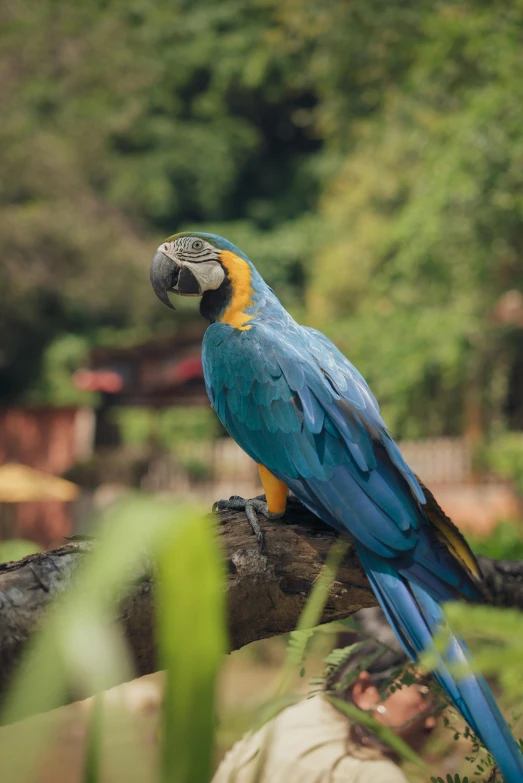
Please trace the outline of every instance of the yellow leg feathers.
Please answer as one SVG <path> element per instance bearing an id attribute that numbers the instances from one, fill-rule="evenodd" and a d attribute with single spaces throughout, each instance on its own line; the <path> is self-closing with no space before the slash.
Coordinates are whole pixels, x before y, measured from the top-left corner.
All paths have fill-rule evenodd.
<path id="1" fill-rule="evenodd" d="M 288 488 L 286 484 L 278 479 L 266 468 L 262 464 L 258 465 L 260 477 L 266 497 L 269 514 L 275 518 L 281 516 L 285 513 L 287 501 Z"/>

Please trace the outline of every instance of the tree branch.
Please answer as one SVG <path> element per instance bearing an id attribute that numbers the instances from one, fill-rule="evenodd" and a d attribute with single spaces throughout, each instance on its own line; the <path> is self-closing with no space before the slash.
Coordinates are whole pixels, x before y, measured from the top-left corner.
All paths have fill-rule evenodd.
<path id="1" fill-rule="evenodd" d="M 310 592 L 337 534 L 321 522 L 291 497 L 287 514 L 283 521 L 263 523 L 266 536 L 266 551 L 260 555 L 254 536 L 243 513 L 221 513 L 219 530 L 228 569 L 229 632 L 231 649 L 236 649 L 256 640 L 284 633 L 294 629 Z M 27 557 L 18 562 L 0 565 L 0 692 L 4 690 L 29 638 L 38 625 L 47 606 L 54 597 L 66 590 L 76 569 L 95 544 L 81 541 L 68 543 L 58 549 Z M 123 623 L 135 663 L 137 676 L 157 671 L 153 623 L 153 586 L 149 579 L 136 585 L 120 607 L 118 620 Z M 351 545 L 343 561 L 323 611 L 321 623 L 344 618 L 362 608 L 377 605 L 355 551 Z M 480 558 L 495 605 L 523 607 L 523 562 L 496 561 Z"/>

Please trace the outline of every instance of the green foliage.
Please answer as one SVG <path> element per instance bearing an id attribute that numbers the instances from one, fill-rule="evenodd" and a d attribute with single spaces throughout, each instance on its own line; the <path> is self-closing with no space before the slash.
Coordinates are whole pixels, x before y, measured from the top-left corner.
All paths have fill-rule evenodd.
<path id="1" fill-rule="evenodd" d="M 482 454 L 482 459 L 489 468 L 502 478 L 511 480 L 520 495 L 523 496 L 523 434 L 514 432 L 505 432 L 492 440 Z"/>
<path id="2" fill-rule="evenodd" d="M 156 426 L 158 431 L 162 433 L 162 440 L 164 445 L 175 450 L 177 446 L 190 442 L 208 442 L 214 440 L 218 434 L 220 425 L 216 417 L 210 407 L 178 407 L 171 409 L 166 409 L 158 412 Z"/>
<path id="3" fill-rule="evenodd" d="M 41 551 L 41 547 L 37 543 L 23 539 L 10 539 L 6 540 L 0 541 L 0 563 L 19 560 L 31 554 L 34 554 Z"/>
<path id="4" fill-rule="evenodd" d="M 125 407 L 117 407 L 112 411 L 112 415 L 115 421 L 118 426 L 120 437 L 124 445 L 146 444 L 152 441 L 153 433 L 158 429 L 154 425 L 156 412 L 151 408 L 145 407 Z"/>
<path id="5" fill-rule="evenodd" d="M 201 459 L 194 457 L 190 457 L 182 460 L 181 461 L 182 466 L 187 473 L 190 480 L 197 483 L 207 481 L 213 478 L 213 470 L 211 465 L 207 462 Z"/>
<path id="6" fill-rule="evenodd" d="M 452 3 L 424 4 L 389 7 L 385 57 L 392 52 L 401 66 L 389 80 L 381 70 L 383 58 L 377 62 L 376 109 L 365 122 L 354 125 L 357 131 L 338 173 L 328 187 L 322 210 L 331 227 L 331 238 L 316 256 L 308 297 L 311 315 L 333 335 L 371 382 L 393 431 L 404 436 L 461 432 L 476 408 L 481 426 L 488 427 L 506 418 L 507 389 L 522 358 L 517 321 L 504 321 L 494 315 L 501 296 L 509 290 L 520 291 L 523 286 L 520 258 L 523 182 L 520 161 L 523 144 L 521 104 L 516 98 L 521 89 L 521 60 L 513 29 L 523 18 L 523 4 L 503 2 L 495 6 L 468 1 L 458 6 Z M 334 46 L 344 33 L 335 31 L 331 19 L 308 35 L 326 47 L 329 34 Z M 399 57 L 396 49 L 407 24 L 411 24 L 404 57 Z M 365 55 L 382 42 L 381 19 Z M 333 105 L 341 90 L 331 83 L 329 103 Z M 339 136 L 344 125 L 336 119 L 332 133 Z M 335 74 L 341 66 L 325 57 Z M 341 13 L 342 3 L 332 2 L 329 7 Z M 344 62 L 354 54 L 349 47 Z M 319 6 L 305 0 L 302 6 Z"/>
<path id="7" fill-rule="evenodd" d="M 94 698 L 91 713 L 89 717 L 89 723 L 84 764 L 82 783 L 99 783 L 100 779 L 100 771 L 103 731 L 103 709 L 102 698 L 98 693 Z"/>
<path id="8" fill-rule="evenodd" d="M 144 337 L 160 324 L 172 324 L 172 318 L 155 300 L 147 283 L 147 263 L 160 239 L 180 228 L 213 222 L 225 235 L 237 225 L 256 240 L 263 231 L 282 228 L 267 253 L 274 259 L 275 278 L 299 294 L 304 282 L 299 268 L 309 250 L 300 239 L 304 215 L 315 205 L 320 174 L 311 159 L 320 142 L 298 121 L 300 108 L 314 100 L 309 91 L 291 88 L 290 63 L 271 42 L 272 10 L 264 0 L 233 0 L 218 4 L 209 0 L 147 3 L 113 0 L 101 6 L 96 0 L 70 4 L 46 0 L 36 4 L 6 4 L 1 11 L 0 69 L 4 75 L 0 95 L 5 119 L 0 130 L 0 233 L 2 306 L 0 312 L 1 353 L 0 392 L 3 397 L 21 395 L 38 374 L 43 348 L 57 335 L 71 330 L 96 342 L 100 327 L 127 331 L 141 324 Z M 256 255 L 256 246 L 245 248 Z"/>
<path id="9" fill-rule="evenodd" d="M 55 338 L 45 349 L 42 356 L 41 373 L 37 381 L 32 387 L 26 397 L 27 402 L 38 404 L 52 400 L 54 404 L 61 406 L 91 406 L 97 403 L 98 395 L 94 393 L 81 391 L 74 386 L 73 379 L 74 372 L 87 363 L 90 344 L 88 340 L 83 336 L 72 334 L 63 334 Z"/>
<path id="10" fill-rule="evenodd" d="M 219 424 L 215 416 L 210 408 L 192 407 L 179 407 L 161 410 L 155 410 L 145 407 L 131 407 L 115 408 L 113 415 L 118 426 L 123 443 L 129 445 L 154 443 L 168 449 L 176 451 L 177 446 L 191 442 L 211 442 L 218 433 Z"/>
<path id="11" fill-rule="evenodd" d="M 357 653 L 362 646 L 362 642 L 356 642 L 346 647 L 333 649 L 324 659 L 325 668 L 322 674 L 311 679 L 309 695 L 327 689 L 329 681 L 334 674 L 348 661 L 349 657 Z M 366 670 L 383 652 L 385 648 L 381 647 L 375 652 L 359 659 L 358 665 L 346 672 L 343 678 L 336 682 L 334 687 L 328 689 L 341 697 L 350 687 L 358 677 L 360 673 Z M 386 691 L 392 692 L 403 684 L 412 684 L 413 676 L 403 665 L 391 670 L 390 681 L 384 684 L 381 690 L 384 695 Z"/>
<path id="12" fill-rule="evenodd" d="M 496 675 L 505 693 L 512 703 L 517 703 L 523 694 L 523 684 L 521 678 L 521 662 L 523 658 L 523 618 L 521 612 L 511 609 L 499 609 L 491 606 L 471 605 L 456 602 L 447 604 L 445 610 L 450 625 L 455 633 L 462 635 L 471 645 L 474 657 L 474 665 L 486 675 Z"/>
<path id="13" fill-rule="evenodd" d="M 482 781 L 493 783 L 503 783 L 493 759 L 467 724 L 463 727 L 462 721 L 453 708 L 450 708 L 447 712 L 443 719 L 444 725 L 452 734 L 452 738 L 454 742 L 462 740 L 468 741 L 470 749 L 465 757 L 465 759 L 469 765 L 473 766 L 474 770 L 472 773 L 476 779 L 480 776 Z M 454 779 L 451 776 L 452 783 L 456 780 L 460 783 L 464 783 L 468 780 L 468 776 L 462 779 L 457 773 Z"/>
<path id="14" fill-rule="evenodd" d="M 503 295 L 522 291 L 521 253 L 523 172 L 522 66 L 516 30 L 523 24 L 522 0 L 486 4 L 477 0 L 390 4 L 380 0 L 246 0 L 140 3 L 123 2 L 67 4 L 44 0 L 38 4 L 9 4 L 0 12 L 3 32 L 0 48 L 1 95 L 5 118 L 0 129 L 0 292 L 0 396 L 19 397 L 29 388 L 43 400 L 74 400 L 61 370 L 49 368 L 45 345 L 69 331 L 93 344 L 144 340 L 153 330 L 174 328 L 171 315 L 155 301 L 147 283 L 147 262 L 159 239 L 179 229 L 199 227 L 226 235 L 245 249 L 292 311 L 326 330 L 372 382 L 390 427 L 401 436 L 460 433 L 466 428 L 523 427 L 520 368 L 522 363 L 521 314 L 499 314 Z M 195 318 L 194 302 L 182 302 L 178 318 Z"/>
<path id="15" fill-rule="evenodd" d="M 98 530 L 98 544 L 86 559 L 67 594 L 54 604 L 25 658 L 4 701 L 0 722 L 11 723 L 35 712 L 45 711 L 61 704 L 67 692 L 74 692 L 79 699 L 89 693 L 106 689 L 132 676 L 132 665 L 124 638 L 111 621 L 123 590 L 143 575 L 152 562 L 159 562 L 160 579 L 157 586 L 159 641 L 163 664 L 167 670 L 167 681 L 163 781 L 182 783 L 201 778 L 191 776 L 193 769 L 207 771 L 212 749 L 210 727 L 213 710 L 214 681 L 220 655 L 225 650 L 224 598 L 219 550 L 209 519 L 191 509 L 134 496 L 120 503 L 102 518 Z M 50 724 L 31 721 L 22 726 L 23 740 L 4 745 L 0 767 L 2 779 L 20 783 L 33 779 L 35 769 L 49 741 Z M 99 742 L 96 738 L 98 716 L 94 713 L 86 772 L 94 782 L 98 765 Z M 192 578 L 201 565 L 205 567 L 196 580 Z M 176 763 L 172 760 L 172 746 L 177 748 Z M 133 744 L 125 753 L 133 755 Z"/>
<path id="16" fill-rule="evenodd" d="M 476 555 L 482 555 L 496 559 L 523 560 L 523 532 L 520 525 L 513 522 L 501 522 L 485 537 L 476 539 L 468 537 L 468 541 Z"/>
<path id="17" fill-rule="evenodd" d="M 453 632 L 465 638 L 473 656 L 473 668 L 484 675 L 494 677 L 501 688 L 505 708 L 511 707 L 519 714 L 521 696 L 523 692 L 521 680 L 522 640 L 523 621 L 520 613 L 516 610 L 500 609 L 490 606 L 474 605 L 455 602 L 446 604 L 445 612 Z M 456 715 L 449 711 L 450 715 L 445 716 L 445 726 L 451 730 L 455 741 L 462 737 L 469 741 L 471 749 L 466 758 L 467 762 L 474 767 L 473 775 L 491 783 L 503 783 L 494 760 L 468 726 L 464 730 L 455 726 Z M 444 628 L 436 639 L 436 648 L 442 652 L 446 647 L 448 642 L 448 630 Z M 457 678 L 465 676 L 471 669 L 456 664 L 453 674 Z M 426 665 L 431 669 L 433 656 L 430 654 L 426 656 Z M 519 744 L 523 750 L 523 740 L 519 739 Z M 511 723 L 517 722 L 515 717 Z"/>
<path id="18" fill-rule="evenodd" d="M 503 783 L 504 779 L 502 778 L 498 768 L 492 756 L 484 747 L 479 739 L 466 724 L 463 730 L 461 721 L 453 710 L 449 710 L 444 717 L 444 722 L 445 728 L 449 729 L 453 734 L 453 741 L 457 741 L 462 739 L 467 740 L 471 749 L 465 757 L 466 762 L 473 767 L 473 779 L 479 779 L 484 783 Z M 456 780 L 460 783 L 466 783 L 468 776 L 463 778 L 457 775 L 452 779 L 452 783 Z M 519 738 L 518 742 L 520 749 L 523 750 L 523 739 Z M 513 728 L 514 721 L 508 724 Z M 460 728 L 457 727 L 458 720 L 461 724 Z M 437 781 L 442 780 L 438 776 Z"/>
<path id="19" fill-rule="evenodd" d="M 226 645 L 223 573 L 217 542 L 209 520 L 186 508 L 173 509 L 172 504 L 134 495 L 105 513 L 99 524 L 96 548 L 85 560 L 69 590 L 50 610 L 5 702 L 0 722 L 14 722 L 35 711 L 44 711 L 60 704 L 71 689 L 80 698 L 88 693 L 101 690 L 132 676 L 132 665 L 124 639 L 111 622 L 118 600 L 129 586 L 150 572 L 151 562 L 156 563 L 157 634 L 162 668 L 168 671 L 162 723 L 162 754 L 158 776 L 143 763 L 138 736 L 126 746 L 126 758 L 119 757 L 116 769 L 133 768 L 133 779 L 157 780 L 162 783 L 182 783 L 210 778 L 214 735 L 213 703 L 216 674 Z M 479 606 L 448 605 L 447 612 L 452 626 L 472 643 L 477 662 L 486 673 L 498 676 L 504 692 L 517 702 L 521 699 L 520 667 L 522 630 L 520 614 Z M 338 634 L 340 623 L 315 628 L 345 549 L 345 543 L 334 547 L 308 601 L 295 633 L 291 633 L 286 658 L 273 694 L 266 703 L 259 720 L 267 720 L 297 698 L 291 687 L 298 671 L 303 668 L 315 634 Z M 13 783 L 29 783 L 49 742 L 53 723 L 28 722 L 19 726 L 21 741 L 2 744 L 0 775 Z M 96 783 L 104 766 L 105 750 L 101 739 L 110 719 L 99 698 L 92 709 L 84 767 L 84 783 Z M 398 737 L 367 714 L 334 695 L 331 702 L 350 719 L 364 725 L 420 770 L 420 760 Z M 463 737 L 471 743 L 469 759 L 476 777 L 498 782 L 493 762 L 469 730 L 455 727 L 453 718 L 445 720 L 455 739 Z M 357 645 L 330 652 L 325 659 L 325 676 L 342 663 Z M 412 683 L 412 671 L 408 668 L 399 677 L 392 673 L 389 690 Z M 127 730 L 131 739 L 136 727 L 129 723 Z M 368 659 L 360 661 L 360 671 L 370 664 Z M 451 779 L 465 783 L 465 777 Z"/>
<path id="20" fill-rule="evenodd" d="M 225 595 L 222 587 L 223 576 L 217 543 L 211 533 L 208 519 L 200 517 L 190 520 L 164 540 L 159 561 L 157 600 L 157 630 L 161 668 L 168 671 L 163 710 L 162 783 L 182 783 L 210 779 L 212 772 L 214 725 L 214 696 L 216 675 L 226 646 L 225 621 Z M 193 577 L 198 574 L 197 586 Z"/>
<path id="21" fill-rule="evenodd" d="M 357 648 L 357 643 L 341 648 L 336 648 L 329 653 L 324 660 L 325 666 L 324 679 L 336 669 L 338 669 Z"/>

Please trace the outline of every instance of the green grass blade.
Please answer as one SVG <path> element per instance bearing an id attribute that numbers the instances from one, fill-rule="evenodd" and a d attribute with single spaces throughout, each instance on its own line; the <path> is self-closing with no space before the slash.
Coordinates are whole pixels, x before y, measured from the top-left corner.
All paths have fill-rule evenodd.
<path id="1" fill-rule="evenodd" d="M 89 723 L 84 764 L 83 783 L 99 783 L 100 779 L 101 755 L 102 743 L 103 711 L 103 698 L 99 693 L 93 700 L 91 713 L 89 719 Z"/>
<path id="2" fill-rule="evenodd" d="M 193 516 L 192 520 L 186 519 L 175 537 L 165 543 L 159 563 L 159 575 L 157 591 L 157 627 L 161 666 L 168 671 L 164 703 L 162 766 L 161 783 L 198 783 L 209 780 L 211 776 L 214 726 L 214 697 L 216 674 L 226 648 L 225 621 L 225 599 L 221 555 L 211 521 L 207 518 Z"/>
<path id="3" fill-rule="evenodd" d="M 194 510 L 134 495 L 102 517 L 98 527 L 97 546 L 86 558 L 65 595 L 52 606 L 43 623 L 43 630 L 35 636 L 21 663 L 3 703 L 0 715 L 0 723 L 12 723 L 32 714 L 53 709 L 63 703 L 67 694 L 73 693 L 77 698 L 106 689 L 124 680 L 132 678 L 132 668 L 125 640 L 113 622 L 116 603 L 130 583 L 144 573 L 144 566 L 150 571 L 153 558 L 165 540 L 174 541 L 177 531 L 185 530 L 184 521 L 195 517 Z M 0 779 L 15 783 L 23 783 L 33 777 L 41 752 L 49 744 L 48 724 L 31 721 L 23 745 L 7 742 L 0 759 Z M 30 744 L 31 754 L 25 751 Z"/>

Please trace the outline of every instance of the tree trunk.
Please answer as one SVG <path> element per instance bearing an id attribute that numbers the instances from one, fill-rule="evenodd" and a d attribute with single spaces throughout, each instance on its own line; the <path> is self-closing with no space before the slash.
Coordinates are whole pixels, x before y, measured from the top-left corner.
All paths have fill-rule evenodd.
<path id="1" fill-rule="evenodd" d="M 291 498 L 284 521 L 263 523 L 266 539 L 265 552 L 260 554 L 255 537 L 243 513 L 221 513 L 219 530 L 228 571 L 228 613 L 231 651 L 251 642 L 291 631 L 295 628 L 313 585 L 338 534 L 321 522 L 297 501 Z M 53 598 L 67 589 L 76 569 L 96 543 L 84 541 L 71 541 L 58 549 L 27 557 L 20 561 L 0 565 L 0 693 L 8 686 L 12 672 L 34 630 L 38 627 L 47 606 Z M 157 671 L 154 631 L 153 583 L 149 579 L 137 584 L 119 607 L 117 620 L 123 623 L 135 663 L 136 677 Z M 342 562 L 321 616 L 322 623 L 347 617 L 362 608 L 377 605 L 354 548 L 350 546 Z M 523 563 L 480 558 L 493 604 L 523 608 Z"/>

